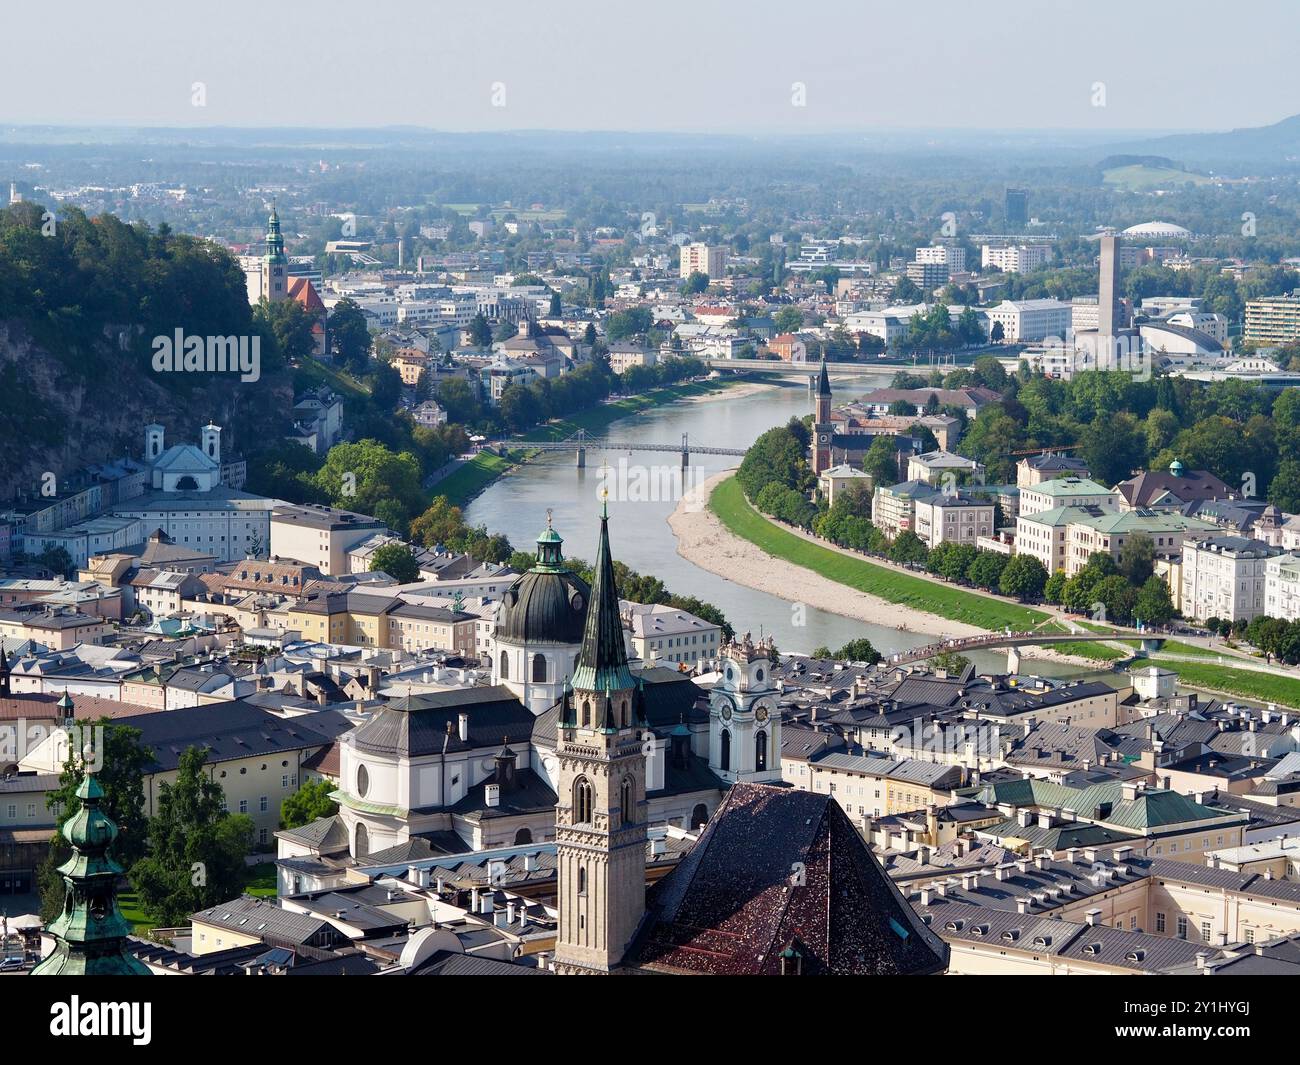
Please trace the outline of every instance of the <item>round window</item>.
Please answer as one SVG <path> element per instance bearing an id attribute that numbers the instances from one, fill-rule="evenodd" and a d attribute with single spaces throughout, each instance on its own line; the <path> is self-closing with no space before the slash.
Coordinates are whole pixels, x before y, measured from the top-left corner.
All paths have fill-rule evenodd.
<path id="1" fill-rule="evenodd" d="M 356 790 L 359 797 L 365 797 L 369 788 L 368 771 L 364 765 L 359 765 L 356 774 Z"/>

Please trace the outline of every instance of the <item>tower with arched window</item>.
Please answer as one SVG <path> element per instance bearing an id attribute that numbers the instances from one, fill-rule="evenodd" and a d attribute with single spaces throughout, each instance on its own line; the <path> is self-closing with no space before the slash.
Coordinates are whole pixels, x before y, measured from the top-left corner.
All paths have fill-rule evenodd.
<path id="1" fill-rule="evenodd" d="M 577 664 L 559 720 L 556 827 L 559 925 L 556 947 L 557 972 L 608 972 L 620 963 L 645 909 L 646 789 L 645 717 L 643 692 L 628 666 L 608 539 L 608 517 L 603 515 L 593 583 Z"/>
<path id="2" fill-rule="evenodd" d="M 720 777 L 730 783 L 740 781 L 767 783 L 780 781 L 780 716 L 778 704 L 779 693 L 772 678 L 771 640 L 754 643 L 747 633 L 744 638 L 725 646 L 721 653 L 721 679 L 710 692 L 710 768 Z"/>

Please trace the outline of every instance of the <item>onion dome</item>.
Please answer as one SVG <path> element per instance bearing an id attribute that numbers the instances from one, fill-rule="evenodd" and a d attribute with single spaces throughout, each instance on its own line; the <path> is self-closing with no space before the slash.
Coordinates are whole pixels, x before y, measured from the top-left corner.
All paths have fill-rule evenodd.
<path id="1" fill-rule="evenodd" d="M 514 581 L 504 594 L 497 615 L 494 638 L 510 643 L 543 645 L 547 644 L 576 646 L 581 643 L 590 590 L 588 585 L 568 568 L 563 559 L 562 548 L 563 540 L 551 526 L 548 518 L 547 528 L 537 537 L 537 563 Z"/>

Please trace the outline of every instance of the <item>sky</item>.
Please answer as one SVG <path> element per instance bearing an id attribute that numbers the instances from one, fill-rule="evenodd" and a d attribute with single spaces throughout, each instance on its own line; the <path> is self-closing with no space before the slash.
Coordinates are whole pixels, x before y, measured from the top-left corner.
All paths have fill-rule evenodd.
<path id="1" fill-rule="evenodd" d="M 437 0 L 319 0 L 307 5 L 276 0 L 133 0 L 127 4 L 66 0 L 55 7 L 29 3 L 4 10 L 5 62 L 0 65 L 0 125 L 422 127 L 451 131 L 531 129 L 726 132 L 761 135 L 887 129 L 1208 130 L 1263 125 L 1300 112 L 1300 77 L 1293 56 L 1300 16 L 1296 0 L 1014 0 L 727 0 L 464 2 Z"/>

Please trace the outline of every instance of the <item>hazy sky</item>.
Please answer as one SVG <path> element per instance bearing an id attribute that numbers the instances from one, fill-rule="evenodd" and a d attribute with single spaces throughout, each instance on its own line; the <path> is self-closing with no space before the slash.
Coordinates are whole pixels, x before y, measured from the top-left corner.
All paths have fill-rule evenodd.
<path id="1" fill-rule="evenodd" d="M 1300 78 L 1294 56 L 1300 12 L 1297 0 L 890 0 L 766 0 L 629 3 L 624 0 L 465 0 L 317 0 L 308 4 L 269 0 L 132 0 L 127 4 L 67 0 L 59 4 L 5 4 L 5 62 L 0 64 L 0 124 L 310 126 L 418 125 L 448 130 L 554 129 L 709 130 L 755 133 L 902 127 L 1083 129 L 1216 129 L 1266 124 L 1300 111 Z M 194 82 L 203 82 L 206 105 L 193 106 Z M 1103 83 L 1105 106 L 1095 106 L 1096 83 Z M 802 82 L 805 106 L 794 106 Z"/>

